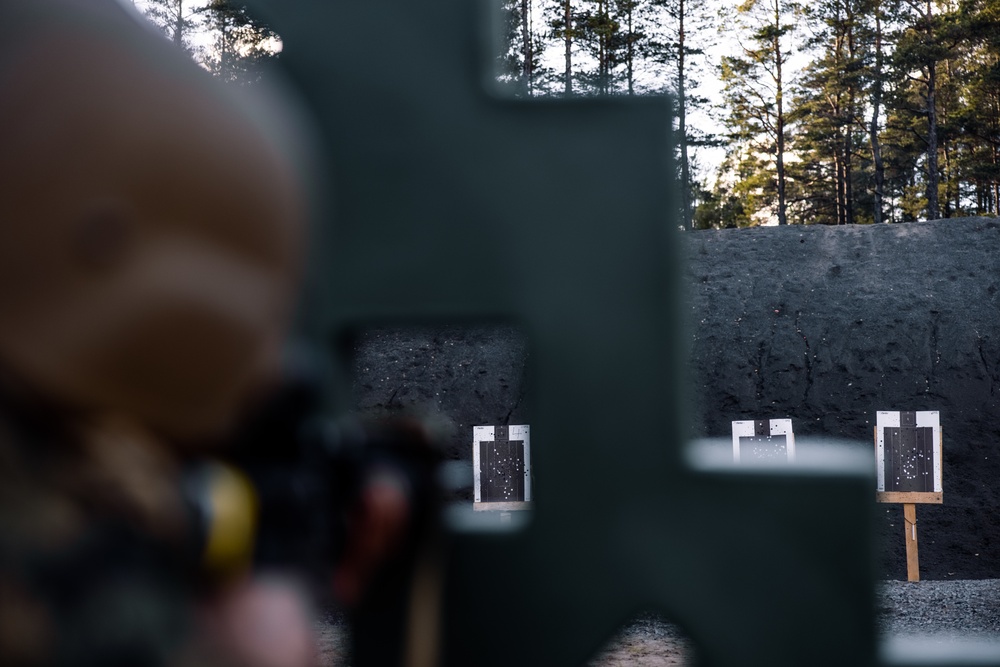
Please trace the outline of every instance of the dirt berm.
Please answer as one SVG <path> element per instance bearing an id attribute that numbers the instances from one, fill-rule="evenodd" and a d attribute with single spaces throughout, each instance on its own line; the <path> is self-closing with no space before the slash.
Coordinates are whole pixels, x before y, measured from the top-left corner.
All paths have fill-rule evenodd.
<path id="1" fill-rule="evenodd" d="M 807 226 L 693 232 L 685 237 L 689 260 L 684 270 L 689 300 L 692 387 L 695 435 L 727 436 L 733 419 L 792 417 L 796 436 L 827 436 L 871 443 L 877 410 L 940 410 L 943 439 L 943 505 L 919 505 L 917 511 L 921 576 L 933 579 L 1000 577 L 1000 236 L 1000 224 L 990 219 L 975 218 L 892 225 L 835 227 Z M 901 505 L 879 507 L 880 570 L 886 578 L 906 577 Z"/>
<path id="2" fill-rule="evenodd" d="M 940 410 L 944 445 L 944 504 L 918 506 L 921 576 L 931 579 L 1000 578 L 1000 223 L 978 218 L 894 225 L 833 227 L 815 226 L 691 232 L 679 235 L 689 260 L 683 268 L 690 361 L 690 436 L 730 438 L 732 420 L 791 417 L 797 438 L 816 436 L 849 439 L 871 448 L 877 410 Z M 359 339 L 354 367 L 358 411 L 376 416 L 408 412 L 440 415 L 453 425 L 450 457 L 470 461 L 472 425 L 530 423 L 530 396 L 525 396 L 525 363 L 530 352 L 524 338 L 512 327 L 487 325 L 370 330 Z M 878 568 L 882 578 L 906 577 L 901 505 L 874 506 L 879 539 Z"/>

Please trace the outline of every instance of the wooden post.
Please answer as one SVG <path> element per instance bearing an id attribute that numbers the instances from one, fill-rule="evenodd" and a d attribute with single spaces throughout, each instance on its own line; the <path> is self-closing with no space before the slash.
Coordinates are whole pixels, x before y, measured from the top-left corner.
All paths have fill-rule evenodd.
<path id="1" fill-rule="evenodd" d="M 879 411 L 874 432 L 878 485 L 876 493 L 876 501 L 904 504 L 904 531 L 907 566 L 907 581 L 920 582 L 916 520 L 916 504 L 921 503 L 943 504 L 942 471 L 943 441 L 940 426 L 940 417 L 938 411 L 906 412 Z M 928 458 L 927 446 L 930 441 L 934 454 Z M 920 479 L 929 475 L 933 490 L 928 490 L 928 479 Z M 908 480 L 906 485 L 899 483 L 904 476 Z M 930 429 L 932 440 L 928 441 L 927 429 Z M 928 460 L 932 463 L 930 470 L 925 469 Z M 902 463 L 899 459 L 905 456 L 908 460 Z M 913 490 L 914 485 L 921 490 Z"/>
<path id="2" fill-rule="evenodd" d="M 904 514 L 905 542 L 906 548 L 907 570 L 907 577 L 909 582 L 916 582 L 920 581 L 919 572 L 918 549 L 916 526 L 916 505 L 912 503 L 907 503 L 903 504 Z"/>

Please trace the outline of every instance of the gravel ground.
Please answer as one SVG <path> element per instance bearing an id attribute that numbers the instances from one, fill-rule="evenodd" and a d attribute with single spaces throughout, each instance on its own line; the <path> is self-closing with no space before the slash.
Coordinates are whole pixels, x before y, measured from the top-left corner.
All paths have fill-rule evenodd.
<path id="1" fill-rule="evenodd" d="M 884 638 L 955 638 L 1000 641 L 1000 579 L 983 580 L 924 581 L 917 583 L 886 581 L 879 586 L 877 616 L 878 629 Z M 692 664 L 693 647 L 677 627 L 653 617 L 642 617 L 623 629 L 586 667 L 658 667 Z M 320 664 L 324 667 L 347 667 L 350 663 L 348 652 L 348 634 L 342 618 L 332 613 L 325 613 L 317 623 L 320 639 Z"/>
<path id="2" fill-rule="evenodd" d="M 605 648 L 588 663 L 586 667 L 657 667 L 692 664 L 692 646 L 690 642 L 678 627 L 654 617 L 641 617 L 625 628 L 607 644 Z"/>
<path id="3" fill-rule="evenodd" d="M 883 635 L 951 635 L 972 638 L 987 638 L 1000 640 L 1000 579 L 983 580 L 925 581 L 914 583 L 898 581 L 887 581 L 882 584 L 879 599 L 878 618 L 879 628 Z"/>

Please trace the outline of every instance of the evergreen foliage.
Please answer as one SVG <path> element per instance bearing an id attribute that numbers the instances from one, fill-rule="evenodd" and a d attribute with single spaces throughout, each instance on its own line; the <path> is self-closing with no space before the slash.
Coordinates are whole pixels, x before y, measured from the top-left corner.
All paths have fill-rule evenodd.
<path id="1" fill-rule="evenodd" d="M 191 0 L 148 0 L 145 7 L 146 16 L 173 42 L 190 53 L 194 51 L 190 40 L 191 34 L 199 25 L 199 14 L 198 9 L 192 6 Z"/>
<path id="2" fill-rule="evenodd" d="M 970 215 L 997 215 L 1000 210 L 1000 0 L 819 0 L 800 8 L 790 0 L 747 0 L 718 20 L 717 39 L 698 21 L 719 5 L 694 0 L 515 0 L 509 7 L 533 7 L 531 84 L 526 95 L 622 95 L 672 93 L 677 98 L 678 180 L 684 185 L 681 212 L 686 227 L 723 227 L 772 223 L 825 224 L 867 224 Z M 698 93 L 697 65 L 712 68 L 723 93 L 716 110 L 725 132 L 715 135 L 691 127 L 687 119 L 696 116 L 707 130 L 708 99 Z M 694 170 L 699 147 L 721 145 L 719 163 Z M 733 48 L 708 54 L 700 47 L 714 39 L 726 40 Z M 510 52 L 523 78 L 523 47 Z"/>
<path id="3" fill-rule="evenodd" d="M 211 0 L 206 7 L 207 23 L 214 38 L 213 48 L 208 51 L 204 62 L 209 71 L 223 79 L 239 83 L 253 83 L 260 78 L 262 65 L 276 56 L 279 43 L 277 34 L 250 13 L 244 3 L 227 0 Z"/>
<path id="4" fill-rule="evenodd" d="M 814 0 L 801 8 L 792 0 L 744 0 L 727 14 L 713 16 L 720 4 L 711 0 L 499 0 L 502 46 L 496 54 L 497 79 L 520 98 L 578 96 L 671 94 L 676 101 L 675 122 L 677 179 L 682 185 L 678 215 L 684 228 L 746 226 L 766 223 L 863 224 L 971 215 L 1000 215 L 1000 0 Z M 137 4 L 171 38 L 218 76 L 243 83 L 257 80 L 261 64 L 280 52 L 279 37 L 249 14 L 243 3 L 223 0 L 138 0 Z M 208 32 L 210 44 L 198 46 L 192 36 Z M 712 83 L 721 93 L 709 101 Z M 705 50 L 718 41 L 730 47 Z"/>
<path id="5" fill-rule="evenodd" d="M 281 44 L 277 34 L 251 14 L 245 3 L 228 0 L 145 0 L 136 4 L 155 25 L 161 29 L 168 38 L 189 52 L 196 61 L 217 77 L 240 84 L 249 84 L 259 80 L 262 66 L 280 52 Z"/>

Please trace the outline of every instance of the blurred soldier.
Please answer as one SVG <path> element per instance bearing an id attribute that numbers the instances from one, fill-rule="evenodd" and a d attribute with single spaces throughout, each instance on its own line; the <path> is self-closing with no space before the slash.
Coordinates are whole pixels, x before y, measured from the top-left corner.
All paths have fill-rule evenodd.
<path id="1" fill-rule="evenodd" d="M 295 587 L 279 579 L 255 579 L 246 573 L 253 534 L 254 492 L 240 474 L 221 467 L 206 487 L 216 510 L 212 526 L 196 526 L 182 473 L 226 439 L 251 400 L 274 380 L 297 285 L 306 213 L 298 165 L 285 137 L 112 0 L 0 0 L 0 665 L 180 665 L 190 664 L 307 665 L 316 660 L 306 607 Z M 366 551 L 387 549 L 406 514 L 405 497 L 389 488 L 367 503 L 382 524 L 352 558 L 366 568 Z M 338 573 L 339 588 L 356 598 L 358 585 L 349 569 Z"/>

